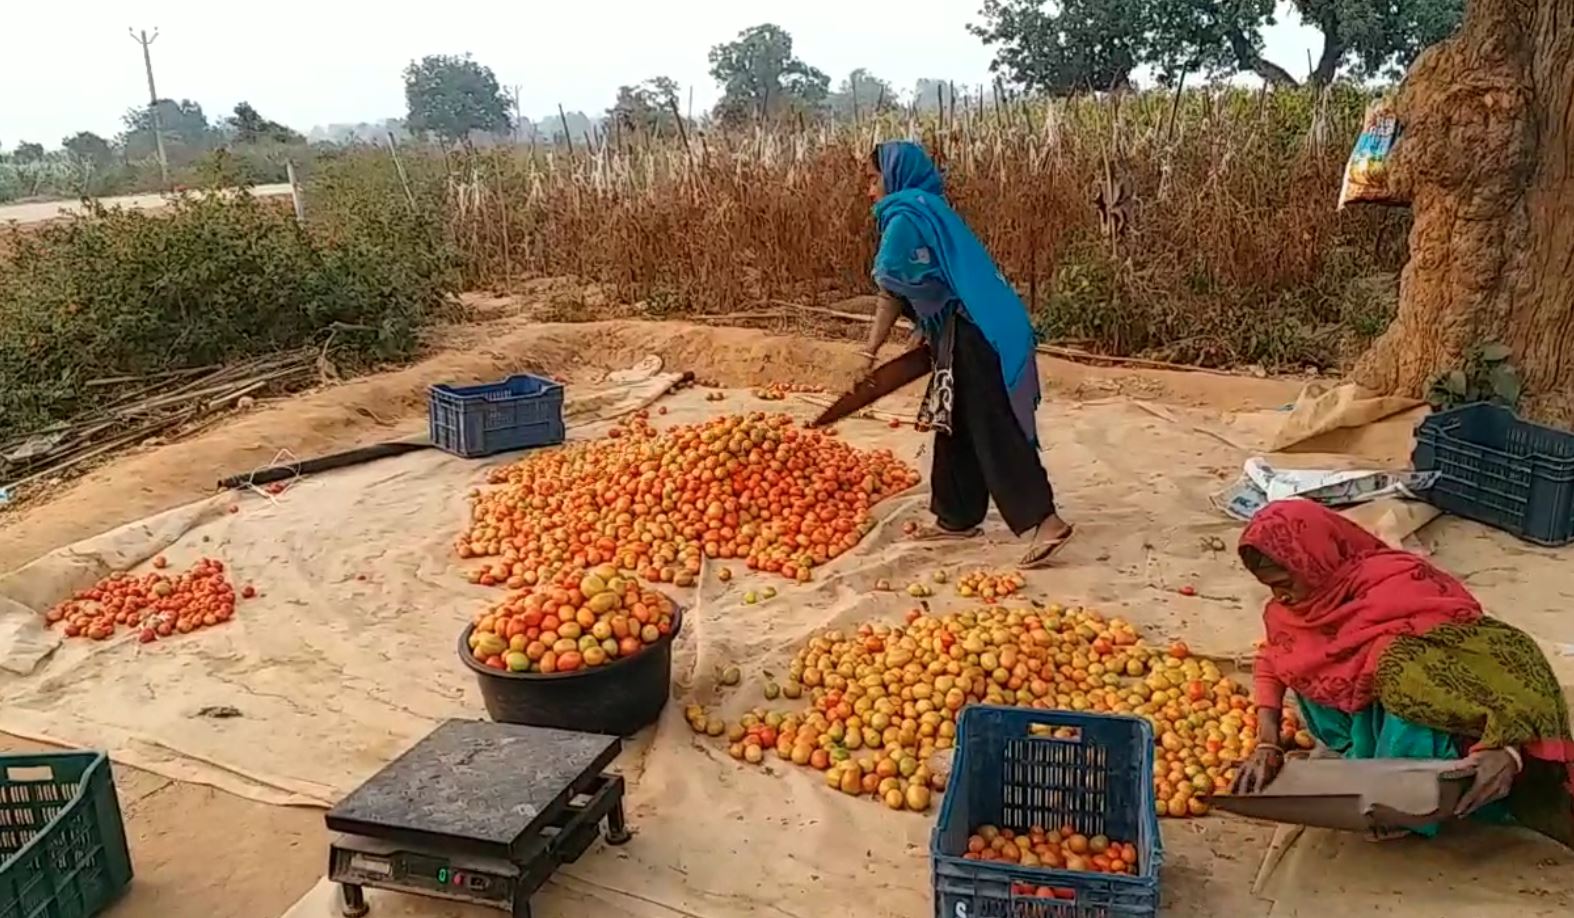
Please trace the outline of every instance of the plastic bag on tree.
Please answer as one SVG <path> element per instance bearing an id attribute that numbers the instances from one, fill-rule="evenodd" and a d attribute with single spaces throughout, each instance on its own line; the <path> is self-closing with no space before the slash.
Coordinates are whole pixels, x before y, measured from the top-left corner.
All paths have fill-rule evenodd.
<path id="1" fill-rule="evenodd" d="M 1389 103 L 1385 99 L 1372 104 L 1366 112 L 1363 127 L 1348 161 L 1343 179 L 1338 209 L 1342 209 L 1351 202 L 1378 203 L 1389 203 L 1394 200 L 1390 187 L 1390 172 L 1393 148 L 1398 138 L 1399 130 L 1397 119 Z"/>

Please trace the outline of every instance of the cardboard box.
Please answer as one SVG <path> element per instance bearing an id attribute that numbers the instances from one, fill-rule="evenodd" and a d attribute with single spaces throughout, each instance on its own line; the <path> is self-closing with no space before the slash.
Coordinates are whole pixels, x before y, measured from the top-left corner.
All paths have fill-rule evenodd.
<path id="1" fill-rule="evenodd" d="M 1473 781 L 1472 773 L 1457 761 L 1435 760 L 1352 760 L 1328 758 L 1292 758 L 1263 792 L 1247 795 L 1219 795 L 1210 800 L 1213 807 L 1241 815 L 1275 822 L 1353 831 L 1412 828 L 1454 819 L 1454 809 Z"/>

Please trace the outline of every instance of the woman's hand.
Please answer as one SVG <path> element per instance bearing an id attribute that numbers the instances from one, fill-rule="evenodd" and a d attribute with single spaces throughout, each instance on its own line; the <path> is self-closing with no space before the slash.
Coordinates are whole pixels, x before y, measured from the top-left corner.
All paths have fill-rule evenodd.
<path id="1" fill-rule="evenodd" d="M 1283 767 L 1286 755 L 1283 750 L 1274 745 L 1260 743 L 1241 766 L 1231 789 L 1232 794 L 1251 794 L 1263 791 L 1274 779 Z"/>
<path id="2" fill-rule="evenodd" d="M 1464 760 L 1464 765 L 1474 771 L 1474 783 L 1461 799 L 1455 811 L 1456 816 L 1466 817 L 1483 806 L 1507 796 L 1520 769 L 1519 762 L 1514 755 L 1505 750 L 1483 750 L 1472 754 Z"/>
<path id="3" fill-rule="evenodd" d="M 837 374 L 834 383 L 835 387 L 833 391 L 850 392 L 868 379 L 877 359 L 871 352 L 859 352 L 852 364 L 847 370 Z"/>

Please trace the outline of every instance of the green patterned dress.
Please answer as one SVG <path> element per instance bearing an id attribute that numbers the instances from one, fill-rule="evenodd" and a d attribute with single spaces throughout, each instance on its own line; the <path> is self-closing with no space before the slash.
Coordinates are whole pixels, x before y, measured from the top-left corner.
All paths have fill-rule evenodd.
<path id="1" fill-rule="evenodd" d="M 1376 671 L 1375 703 L 1353 715 L 1297 698 L 1310 732 L 1325 746 L 1349 758 L 1461 758 L 1472 748 L 1552 747 L 1563 761 L 1523 754 L 1524 766 L 1507 797 L 1477 811 L 1475 817 L 1485 821 L 1518 823 L 1574 848 L 1574 801 L 1567 752 L 1572 748 L 1568 706 L 1556 677 L 1534 640 L 1515 627 L 1486 616 L 1471 625 L 1441 625 L 1420 636 L 1399 635 L 1382 655 Z M 1425 835 L 1436 834 L 1435 826 L 1420 831 Z"/>

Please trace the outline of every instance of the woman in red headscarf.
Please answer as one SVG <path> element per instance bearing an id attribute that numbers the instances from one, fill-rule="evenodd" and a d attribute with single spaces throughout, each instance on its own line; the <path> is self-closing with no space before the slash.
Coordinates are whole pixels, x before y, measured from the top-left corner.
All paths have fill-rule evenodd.
<path id="1" fill-rule="evenodd" d="M 1238 774 L 1235 791 L 1250 794 L 1272 781 L 1284 759 L 1277 732 L 1285 690 L 1293 691 L 1311 733 L 1330 750 L 1351 758 L 1463 758 L 1475 772 L 1474 784 L 1459 804 L 1458 814 L 1521 823 L 1574 848 L 1574 751 L 1567 704 L 1553 670 L 1533 639 L 1518 629 L 1483 614 L 1479 603 L 1460 582 L 1414 554 L 1391 549 L 1353 522 L 1311 501 L 1294 500 L 1272 503 L 1257 514 L 1241 538 L 1240 555 L 1247 568 L 1274 593 L 1264 612 L 1266 639 L 1253 667 L 1260 742 Z"/>

